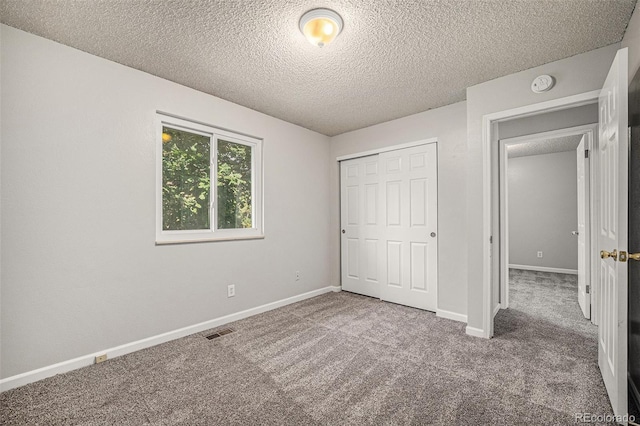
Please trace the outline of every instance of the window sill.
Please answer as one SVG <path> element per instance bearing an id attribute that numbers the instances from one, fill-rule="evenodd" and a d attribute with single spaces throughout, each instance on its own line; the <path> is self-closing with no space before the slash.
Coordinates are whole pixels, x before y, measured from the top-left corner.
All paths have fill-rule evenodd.
<path id="1" fill-rule="evenodd" d="M 186 238 L 182 240 L 160 241 L 156 241 L 155 244 L 156 246 L 164 245 L 187 244 L 202 243 L 229 241 L 256 240 L 265 238 L 266 237 L 262 234 L 258 235 L 238 236 L 229 236 L 213 238 L 199 239 L 190 239 Z"/>

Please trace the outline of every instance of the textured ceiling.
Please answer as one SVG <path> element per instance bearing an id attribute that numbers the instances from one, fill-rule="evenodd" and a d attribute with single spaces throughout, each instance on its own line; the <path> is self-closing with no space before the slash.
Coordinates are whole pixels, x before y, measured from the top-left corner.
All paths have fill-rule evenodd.
<path id="1" fill-rule="evenodd" d="M 472 85 L 620 41 L 637 0 L 433 0 L 324 0 L 173 0 L 0 0 L 0 22 L 228 100 L 330 136 L 449 104 L 465 99 L 465 89 Z M 334 43 L 321 49 L 309 44 L 298 30 L 298 19 L 306 10 L 329 6 L 344 18 L 344 30 Z"/>
<path id="2" fill-rule="evenodd" d="M 507 147 L 508 157 L 512 158 L 560 152 L 575 151 L 583 135 L 574 135 L 548 139 L 543 139 L 534 141 L 530 141 L 512 145 Z"/>

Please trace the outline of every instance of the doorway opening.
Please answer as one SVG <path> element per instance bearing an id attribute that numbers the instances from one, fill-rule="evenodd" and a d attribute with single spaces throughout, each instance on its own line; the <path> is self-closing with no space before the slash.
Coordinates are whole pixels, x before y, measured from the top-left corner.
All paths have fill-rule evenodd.
<path id="1" fill-rule="evenodd" d="M 507 309 L 510 305 L 511 276 L 515 274 L 520 282 L 524 278 L 522 273 L 515 271 L 532 271 L 556 274 L 576 275 L 562 280 L 567 286 L 572 287 L 571 282 L 578 285 L 572 302 L 579 305 L 584 317 L 597 324 L 596 286 L 591 286 L 591 276 L 596 276 L 594 269 L 597 264 L 589 247 L 595 246 L 594 240 L 597 236 L 595 222 L 590 220 L 597 206 L 595 175 L 591 162 L 595 160 L 589 153 L 593 146 L 597 128 L 596 123 L 574 127 L 502 139 L 499 142 L 499 228 L 500 244 L 499 265 L 500 283 L 494 315 L 501 309 Z M 586 120 L 597 120 L 597 108 L 579 108 L 579 114 Z"/>
<path id="2" fill-rule="evenodd" d="M 629 135 L 628 126 L 628 48 L 618 50 L 601 89 L 581 94 L 485 115 L 482 122 L 483 164 L 483 265 L 483 330 L 468 328 L 467 333 L 490 338 L 494 333 L 494 309 L 500 289 L 500 244 L 493 244 L 494 235 L 499 233 L 500 222 L 499 209 L 498 166 L 499 124 L 516 118 L 569 109 L 598 102 L 598 136 L 593 150 L 595 162 L 591 164 L 597 176 L 597 190 L 599 205 L 592 220 L 597 224 L 598 236 L 597 246 L 592 248 L 592 252 L 599 253 L 597 275 L 591 278 L 591 284 L 597 283 L 598 301 L 599 307 L 596 311 L 598 326 L 597 346 L 598 366 L 615 416 L 626 416 L 628 412 L 627 372 L 628 286 L 627 268 L 628 252 Z"/>
<path id="3" fill-rule="evenodd" d="M 477 332 L 468 329 L 467 333 L 487 338 L 493 337 L 494 331 L 494 313 L 499 305 L 500 283 L 500 239 L 499 230 L 500 226 L 499 203 L 499 125 L 514 120 L 573 109 L 597 103 L 600 94 L 600 90 L 593 91 L 526 106 L 485 115 L 483 119 L 483 209 L 482 213 L 483 221 L 483 237 L 484 243 L 482 253 L 484 269 L 482 278 L 483 286 L 483 314 L 482 329 Z"/>

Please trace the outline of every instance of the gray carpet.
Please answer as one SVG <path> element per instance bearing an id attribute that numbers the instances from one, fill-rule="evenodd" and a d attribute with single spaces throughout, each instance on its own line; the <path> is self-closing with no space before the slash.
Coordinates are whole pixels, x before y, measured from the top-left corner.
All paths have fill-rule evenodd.
<path id="1" fill-rule="evenodd" d="M 434 314 L 344 292 L 328 294 L 230 324 L 237 331 L 213 340 L 206 340 L 207 331 L 18 388 L 0 394 L 0 424 L 72 424 L 95 425 L 99 424 L 138 425 L 146 424 L 231 425 L 264 424 L 318 425 L 331 424 L 502 425 L 575 424 L 574 412 L 612 413 L 597 366 L 596 328 L 582 318 L 576 302 L 576 285 L 574 276 L 518 271 L 512 271 L 511 309 L 500 312 L 496 318 L 496 337 L 489 341 L 465 335 L 464 324 L 439 318 Z"/>

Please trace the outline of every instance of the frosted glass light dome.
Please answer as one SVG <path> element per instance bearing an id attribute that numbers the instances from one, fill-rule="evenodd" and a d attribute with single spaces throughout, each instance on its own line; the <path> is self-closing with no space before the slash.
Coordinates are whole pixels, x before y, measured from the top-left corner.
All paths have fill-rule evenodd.
<path id="1" fill-rule="evenodd" d="M 310 43 L 318 47 L 322 47 L 332 42 L 342 30 L 343 24 L 342 18 L 334 11 L 327 9 L 315 9 L 307 12 L 301 17 L 299 25 L 301 31 Z"/>

